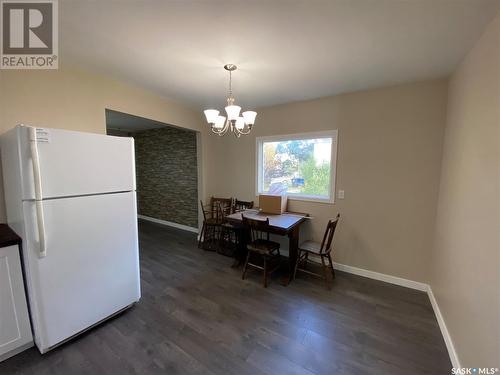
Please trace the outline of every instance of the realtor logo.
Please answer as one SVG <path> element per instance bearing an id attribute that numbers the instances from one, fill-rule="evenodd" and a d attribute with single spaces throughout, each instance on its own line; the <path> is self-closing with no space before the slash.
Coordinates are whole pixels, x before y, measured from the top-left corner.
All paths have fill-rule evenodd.
<path id="1" fill-rule="evenodd" d="M 58 69 L 58 5 L 57 0 L 0 0 L 0 18 L 2 25 L 1 30 L 0 69 Z"/>

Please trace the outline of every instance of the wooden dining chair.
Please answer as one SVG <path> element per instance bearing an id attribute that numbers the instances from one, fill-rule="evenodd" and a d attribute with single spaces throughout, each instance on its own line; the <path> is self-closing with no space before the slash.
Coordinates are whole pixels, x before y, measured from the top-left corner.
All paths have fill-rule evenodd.
<path id="1" fill-rule="evenodd" d="M 233 246 L 226 246 L 227 244 L 231 245 L 231 240 L 232 238 L 230 229 L 225 217 L 232 213 L 234 201 L 233 198 L 210 197 L 210 199 L 210 203 L 212 214 L 212 216 L 216 218 L 217 223 L 215 227 L 215 244 L 214 250 L 222 254 L 231 256 L 234 252 Z"/>
<path id="2" fill-rule="evenodd" d="M 242 225 L 233 224 L 224 220 L 224 221 L 221 227 L 218 252 L 224 255 L 231 256 L 236 256 L 239 248 L 242 236 Z M 253 201 L 241 201 L 237 199 L 234 199 L 231 209 L 231 214 L 244 211 L 253 207 Z"/>
<path id="3" fill-rule="evenodd" d="M 242 279 L 244 279 L 249 266 L 264 271 L 263 284 L 265 288 L 267 288 L 268 282 L 268 275 L 274 271 L 279 267 L 280 259 L 280 244 L 270 240 L 269 219 L 263 220 L 257 220 L 242 216 L 243 225 L 250 235 L 249 242 L 247 245 L 247 255 L 243 270 Z M 253 262 L 252 257 L 262 261 L 262 265 Z M 269 269 L 270 263 L 276 261 L 276 265 L 271 269 Z"/>
<path id="4" fill-rule="evenodd" d="M 222 221 L 220 209 L 218 206 L 211 201 L 209 204 L 205 204 L 200 199 L 200 203 L 203 215 L 203 220 L 202 227 L 198 242 L 198 247 L 207 250 L 216 250 L 218 246 L 218 234 Z"/>
<path id="5" fill-rule="evenodd" d="M 335 273 L 331 256 L 332 246 L 332 242 L 336 228 L 340 218 L 340 214 L 337 214 L 336 218 L 329 220 L 321 244 L 313 241 L 306 241 L 300 244 L 298 257 L 294 272 L 294 278 L 296 277 L 297 271 L 300 271 L 312 275 L 317 276 L 324 279 L 327 289 L 330 289 L 331 285 L 331 281 L 329 276 L 331 273 L 331 279 L 335 278 Z M 321 260 L 323 274 L 310 271 L 306 269 L 308 262 L 311 262 L 309 256 Z M 326 264 L 326 260 L 328 260 L 328 265 Z"/>

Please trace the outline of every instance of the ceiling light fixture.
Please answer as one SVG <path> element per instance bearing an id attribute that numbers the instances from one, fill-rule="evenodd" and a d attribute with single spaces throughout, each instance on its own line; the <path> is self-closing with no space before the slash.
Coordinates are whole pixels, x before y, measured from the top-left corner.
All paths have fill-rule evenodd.
<path id="1" fill-rule="evenodd" d="M 213 109 L 208 109 L 204 111 L 207 121 L 211 127 L 212 132 L 220 136 L 222 136 L 229 131 L 233 133 L 236 137 L 240 137 L 242 135 L 248 135 L 251 131 L 254 124 L 257 113 L 254 111 L 246 111 L 240 114 L 241 107 L 234 104 L 235 100 L 232 93 L 232 72 L 238 68 L 233 64 L 228 64 L 223 67 L 229 72 L 229 92 L 225 109 L 227 117 L 219 115 L 220 111 Z"/>

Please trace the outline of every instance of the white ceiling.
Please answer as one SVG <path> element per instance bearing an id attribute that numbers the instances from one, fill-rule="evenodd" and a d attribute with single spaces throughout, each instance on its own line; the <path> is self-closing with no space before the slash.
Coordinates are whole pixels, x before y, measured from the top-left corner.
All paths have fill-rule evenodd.
<path id="1" fill-rule="evenodd" d="M 135 132 L 149 129 L 160 128 L 168 125 L 167 124 L 144 118 L 112 110 L 106 109 L 106 125 L 107 129 L 111 129 L 123 131 L 128 132 Z"/>
<path id="2" fill-rule="evenodd" d="M 237 103 L 247 109 L 442 76 L 450 74 L 481 34 L 488 22 L 494 17 L 500 6 L 499 0 L 263 0 L 230 1 L 188 0 L 181 1 L 141 0 L 102 0 L 96 1 L 60 0 L 60 20 L 61 64 L 70 63 L 115 76 L 187 103 L 196 108 L 212 107 L 223 108 L 227 90 L 227 74 L 222 67 L 226 63 L 236 63 L 239 69 L 234 73 L 233 88 Z"/>

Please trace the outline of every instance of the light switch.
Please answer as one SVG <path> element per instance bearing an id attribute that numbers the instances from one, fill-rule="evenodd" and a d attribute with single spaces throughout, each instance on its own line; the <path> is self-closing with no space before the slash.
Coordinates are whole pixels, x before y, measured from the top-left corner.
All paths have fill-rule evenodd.
<path id="1" fill-rule="evenodd" d="M 339 190 L 338 193 L 338 199 L 344 199 L 344 190 Z"/>

